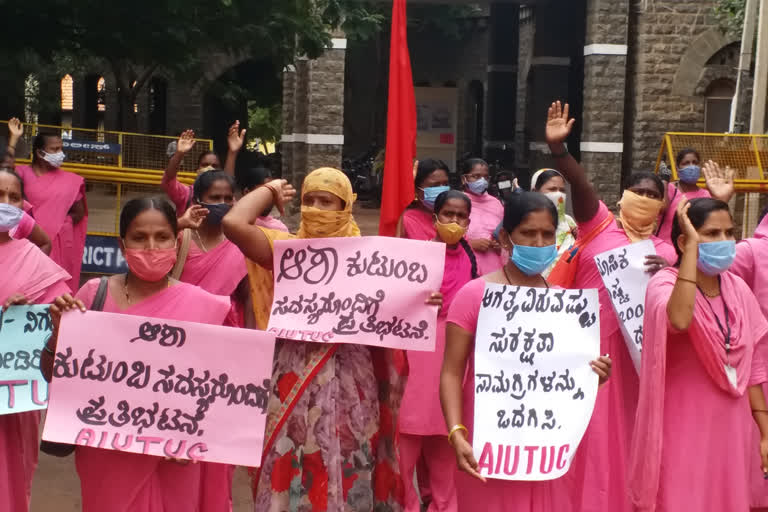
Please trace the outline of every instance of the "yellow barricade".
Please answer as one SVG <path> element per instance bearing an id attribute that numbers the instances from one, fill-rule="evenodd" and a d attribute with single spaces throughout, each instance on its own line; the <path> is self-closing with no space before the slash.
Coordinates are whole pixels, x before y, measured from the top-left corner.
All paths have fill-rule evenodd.
<path id="1" fill-rule="evenodd" d="M 711 160 L 718 163 L 721 167 L 728 166 L 736 169 L 735 184 L 736 190 L 740 192 L 768 192 L 768 176 L 766 176 L 766 166 L 768 166 L 768 135 L 669 132 L 665 134 L 658 156 L 656 164 L 656 172 L 658 173 L 662 161 L 666 162 L 672 172 L 673 179 L 677 180 L 678 176 L 675 161 L 676 156 L 680 150 L 687 148 L 695 149 L 700 155 L 702 163 Z M 698 185 L 704 187 L 703 178 Z"/>
<path id="2" fill-rule="evenodd" d="M 22 140 L 17 147 L 17 164 L 30 162 L 32 142 L 36 134 L 40 131 L 61 134 L 67 159 L 61 168 L 82 176 L 86 182 L 86 192 L 89 211 L 88 235 L 117 236 L 119 231 L 119 215 L 123 204 L 131 198 L 162 195 L 159 187 L 168 159 L 169 144 L 176 142 L 176 137 L 96 130 L 37 124 L 25 124 Z M 178 178 L 180 182 L 190 185 L 194 182 L 198 159 L 201 154 L 212 150 L 213 141 L 209 139 L 197 139 L 194 147 L 182 162 Z M 7 121 L 0 121 L 0 134 L 8 137 Z"/>

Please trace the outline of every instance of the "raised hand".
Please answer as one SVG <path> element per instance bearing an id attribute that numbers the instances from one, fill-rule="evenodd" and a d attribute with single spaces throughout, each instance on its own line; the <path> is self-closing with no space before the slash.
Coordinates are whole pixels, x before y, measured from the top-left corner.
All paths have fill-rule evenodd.
<path id="1" fill-rule="evenodd" d="M 734 180 L 735 170 L 727 166 L 722 170 L 719 165 L 711 160 L 709 160 L 703 165 L 702 172 L 703 172 L 707 187 L 711 195 L 715 198 L 723 201 L 728 202 L 735 193 Z"/>
<path id="2" fill-rule="evenodd" d="M 690 202 L 685 198 L 683 198 L 678 205 L 677 210 L 677 216 L 681 229 L 682 234 L 686 236 L 686 244 L 690 244 L 692 246 L 699 243 L 699 236 L 688 215 L 688 211 L 691 206 Z"/>
<path id="3" fill-rule="evenodd" d="M 10 139 L 14 140 L 18 140 L 23 134 L 23 125 L 18 118 L 11 118 L 8 122 L 8 126 L 10 137 Z"/>
<path id="4" fill-rule="evenodd" d="M 245 129 L 241 130 L 239 129 L 240 125 L 239 119 L 230 126 L 228 131 L 228 135 L 227 139 L 229 151 L 236 153 L 240 151 L 244 143 L 246 131 Z"/>
<path id="5" fill-rule="evenodd" d="M 296 194 L 295 188 L 285 180 L 281 179 L 274 179 L 264 185 L 269 188 L 270 188 L 273 194 L 273 204 L 281 214 L 285 214 L 284 205 L 292 201 Z"/>
<path id="6" fill-rule="evenodd" d="M 198 229 L 209 213 L 208 209 L 198 204 L 192 204 L 185 212 L 183 216 L 178 219 L 178 226 L 179 230 L 188 228 L 193 229 Z"/>
<path id="7" fill-rule="evenodd" d="M 563 106 L 559 100 L 551 104 L 548 110 L 547 122 L 545 132 L 545 139 L 548 144 L 558 144 L 564 142 L 570 134 L 576 119 L 569 119 L 569 106 L 567 103 Z"/>
<path id="8" fill-rule="evenodd" d="M 195 134 L 193 130 L 185 130 L 180 136 L 178 140 L 177 145 L 176 151 L 182 154 L 186 154 L 188 152 L 194 147 L 195 142 Z"/>

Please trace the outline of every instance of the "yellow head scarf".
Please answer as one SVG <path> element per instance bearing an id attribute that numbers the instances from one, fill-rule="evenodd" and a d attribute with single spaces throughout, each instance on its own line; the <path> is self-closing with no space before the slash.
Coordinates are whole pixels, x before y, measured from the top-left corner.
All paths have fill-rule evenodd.
<path id="1" fill-rule="evenodd" d="M 303 238 L 360 237 L 360 231 L 352 215 L 352 207 L 356 198 L 348 178 L 343 172 L 333 168 L 320 168 L 313 171 L 305 177 L 302 188 L 302 197 L 307 193 L 321 191 L 332 193 L 344 201 L 344 209 L 340 211 L 329 211 L 311 207 L 301 206 L 301 223 L 296 237 Z"/>

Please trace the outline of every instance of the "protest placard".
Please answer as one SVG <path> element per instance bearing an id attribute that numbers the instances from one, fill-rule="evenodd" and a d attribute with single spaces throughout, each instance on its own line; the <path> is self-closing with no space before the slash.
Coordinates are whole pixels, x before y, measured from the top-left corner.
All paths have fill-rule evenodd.
<path id="1" fill-rule="evenodd" d="M 421 351 L 435 351 L 437 307 L 424 304 L 431 293 L 439 290 L 442 282 L 445 253 L 445 244 L 384 237 L 361 237 L 355 238 L 302 239 L 275 242 L 273 271 L 275 280 L 274 300 L 268 330 L 279 338 L 311 342 L 340 342 Z"/>
<path id="2" fill-rule="evenodd" d="M 627 347 L 635 368 L 639 374 L 643 336 L 643 324 L 646 289 L 651 276 L 645 269 L 645 256 L 656 254 L 655 246 L 650 239 L 605 252 L 595 256 L 595 262 L 611 299 L 614 309 L 618 318 Z"/>
<path id="3" fill-rule="evenodd" d="M 90 312 L 68 312 L 62 317 L 43 439 L 50 441 L 160 456 L 252 466 L 260 465 L 274 349 L 274 336 L 258 331 L 110 313 Z"/>
<path id="4" fill-rule="evenodd" d="M 40 371 L 41 353 L 45 343 L 51 333 L 51 325 L 47 305 L 29 305 L 27 306 L 12 306 L 0 314 L 0 415 L 45 409 L 47 405 L 48 387 Z"/>
<path id="5" fill-rule="evenodd" d="M 598 294 L 596 290 L 564 290 L 519 287 L 487 283 L 479 316 L 475 341 L 475 388 L 473 449 L 481 475 L 496 479 L 533 481 L 557 479 L 567 472 L 591 417 L 595 402 L 599 377 L 591 369 L 590 362 L 598 357 L 600 339 Z"/>

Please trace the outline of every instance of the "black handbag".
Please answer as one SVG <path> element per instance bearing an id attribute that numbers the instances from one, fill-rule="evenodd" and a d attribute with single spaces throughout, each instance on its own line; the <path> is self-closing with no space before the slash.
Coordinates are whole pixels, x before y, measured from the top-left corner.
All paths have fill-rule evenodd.
<path id="1" fill-rule="evenodd" d="M 64 443 L 53 442 L 42 440 L 40 444 L 40 451 L 46 454 L 57 457 L 66 457 L 72 454 L 75 450 L 75 445 Z M 90 309 L 93 311 L 102 311 L 105 302 L 108 289 L 108 277 L 104 276 L 100 280 L 99 286 Z"/>

